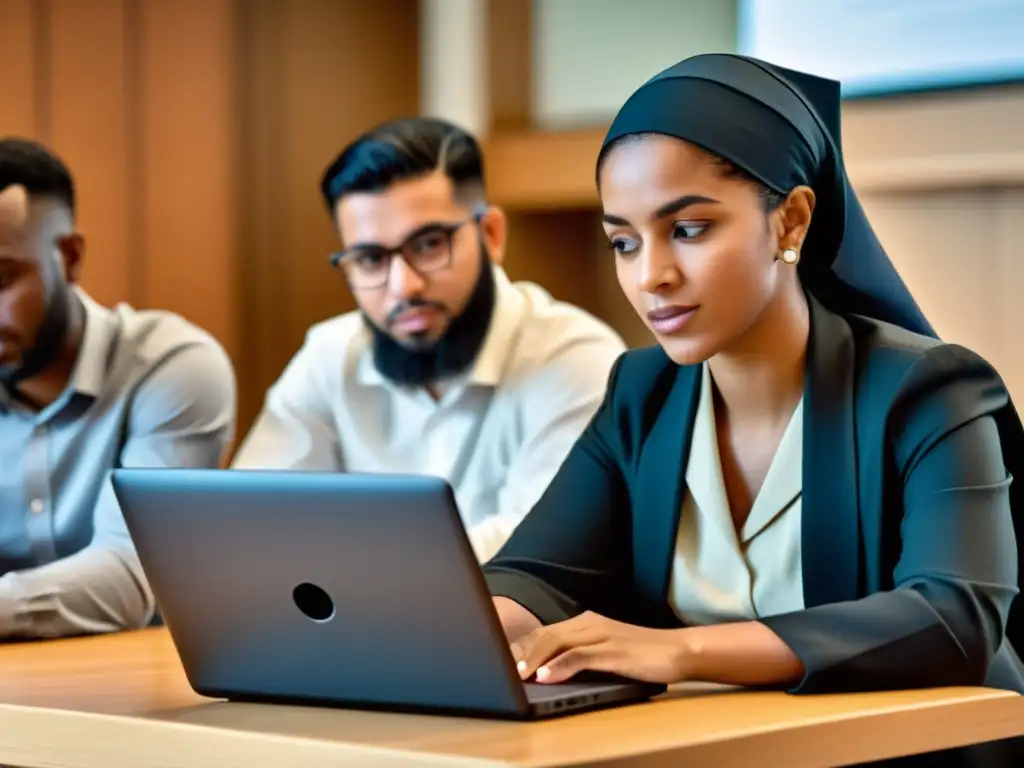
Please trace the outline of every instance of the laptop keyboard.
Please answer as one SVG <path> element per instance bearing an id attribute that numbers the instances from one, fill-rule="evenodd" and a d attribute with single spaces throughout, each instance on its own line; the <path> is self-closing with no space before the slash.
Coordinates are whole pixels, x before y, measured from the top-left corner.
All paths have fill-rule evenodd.
<path id="1" fill-rule="evenodd" d="M 596 688 L 601 687 L 600 684 L 588 683 L 544 684 L 535 683 L 525 683 L 524 687 L 528 701 L 533 702 L 570 697 L 577 694 L 591 692 Z"/>

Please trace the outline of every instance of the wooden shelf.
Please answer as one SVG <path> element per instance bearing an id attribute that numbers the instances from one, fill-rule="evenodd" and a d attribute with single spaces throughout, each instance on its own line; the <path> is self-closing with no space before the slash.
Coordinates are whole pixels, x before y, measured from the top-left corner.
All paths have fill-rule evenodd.
<path id="1" fill-rule="evenodd" d="M 484 140 L 484 149 L 490 201 L 511 210 L 545 210 L 595 207 L 598 202 L 594 178 L 596 159 L 606 130 L 603 126 L 591 129 L 551 132 L 539 131 L 495 134 Z"/>
<path id="2" fill-rule="evenodd" d="M 1020 186 L 1024 181 L 1024 152 L 995 152 L 980 151 L 971 153 L 934 155 L 891 159 L 880 161 L 849 163 L 848 174 L 857 191 L 886 194 L 924 192 L 939 190 L 970 188 Z"/>
<path id="3" fill-rule="evenodd" d="M 604 126 L 590 129 L 562 131 L 526 131 L 515 133 L 497 133 L 484 141 L 491 201 L 510 210 L 539 211 L 590 208 L 598 205 L 594 176 L 596 159 L 605 133 Z M 847 156 L 847 166 L 853 185 L 862 193 L 905 193 L 949 189 L 1020 185 L 1024 180 L 1024 152 L 999 152 L 977 151 L 957 154 L 949 153 L 920 156 L 888 157 L 883 160 L 870 160 L 858 152 Z"/>

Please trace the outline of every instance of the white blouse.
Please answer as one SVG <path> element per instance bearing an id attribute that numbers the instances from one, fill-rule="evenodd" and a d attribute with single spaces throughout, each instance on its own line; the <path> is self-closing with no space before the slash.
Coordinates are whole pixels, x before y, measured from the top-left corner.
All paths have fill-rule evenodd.
<path id="1" fill-rule="evenodd" d="M 804 609 L 801 558 L 802 431 L 803 401 L 795 410 L 742 530 L 737 533 L 728 504 L 718 449 L 711 374 L 705 362 L 686 475 L 687 491 L 683 501 L 668 597 L 671 609 L 685 624 L 696 625 L 746 620 Z"/>

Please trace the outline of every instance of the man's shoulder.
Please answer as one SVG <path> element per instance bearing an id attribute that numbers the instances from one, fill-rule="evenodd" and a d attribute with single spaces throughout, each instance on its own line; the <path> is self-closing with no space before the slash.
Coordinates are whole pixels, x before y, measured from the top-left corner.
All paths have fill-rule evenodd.
<path id="1" fill-rule="evenodd" d="M 330 390 L 334 390 L 354 374 L 359 361 L 367 349 L 368 339 L 365 322 L 361 312 L 355 310 L 316 322 L 306 330 L 302 343 L 289 362 L 289 379 L 294 381 L 294 376 L 311 377 Z"/>
<path id="2" fill-rule="evenodd" d="M 365 321 L 360 310 L 353 310 L 314 323 L 307 329 L 301 350 L 317 354 L 331 353 L 342 354 L 354 345 L 362 345 L 365 341 Z"/>
<path id="3" fill-rule="evenodd" d="M 106 310 L 113 337 L 109 356 L 105 365 L 107 386 L 125 393 L 134 391 L 144 383 L 158 398 L 165 398 L 170 391 L 184 397 L 217 392 L 221 396 L 232 396 L 237 382 L 234 365 L 224 345 L 209 331 L 175 312 L 157 309 L 138 309 L 122 303 Z"/>
<path id="4" fill-rule="evenodd" d="M 181 315 L 168 310 L 154 309 L 138 309 L 123 303 L 114 306 L 108 310 L 115 321 L 117 349 L 120 355 L 128 355 L 140 364 L 152 363 L 164 359 L 169 355 L 189 347 L 203 347 L 222 354 L 226 354 L 223 345 L 212 333 Z"/>
<path id="5" fill-rule="evenodd" d="M 530 355 L 544 359 L 555 360 L 572 348 L 581 345 L 604 348 L 617 356 L 626 350 L 626 346 L 620 335 L 607 323 L 579 306 L 555 298 L 543 288 L 531 282 L 517 282 L 512 285 L 527 302 L 519 342 L 520 349 L 528 351 Z"/>
<path id="6" fill-rule="evenodd" d="M 74 384 L 82 391 L 100 396 L 105 400 L 132 402 L 133 413 L 149 413 L 150 409 L 177 408 L 183 403 L 206 403 L 219 410 L 234 400 L 236 383 L 234 366 L 223 344 L 210 332 L 176 312 L 159 309 L 138 309 L 124 302 L 109 306 L 101 305 L 82 292 L 86 318 L 85 335 L 74 375 Z"/>

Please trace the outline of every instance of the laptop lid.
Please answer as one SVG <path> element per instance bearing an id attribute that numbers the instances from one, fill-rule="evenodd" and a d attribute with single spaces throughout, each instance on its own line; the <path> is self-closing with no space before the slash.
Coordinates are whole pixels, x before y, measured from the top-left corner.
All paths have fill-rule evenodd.
<path id="1" fill-rule="evenodd" d="M 440 477 L 210 469 L 116 469 L 111 480 L 144 569 L 193 688 L 202 695 L 222 698 L 332 703 L 357 706 L 528 715 L 529 705 L 448 483 Z"/>

